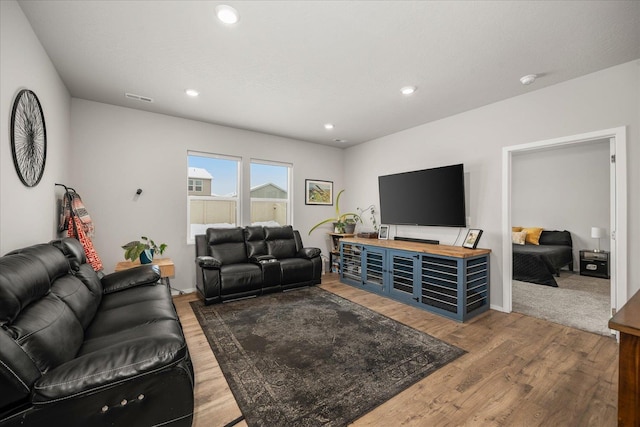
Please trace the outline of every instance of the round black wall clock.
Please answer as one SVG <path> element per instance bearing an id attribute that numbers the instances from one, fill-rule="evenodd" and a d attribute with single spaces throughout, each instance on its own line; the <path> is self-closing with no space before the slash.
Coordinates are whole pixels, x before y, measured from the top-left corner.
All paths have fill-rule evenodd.
<path id="1" fill-rule="evenodd" d="M 33 91 L 24 89 L 19 92 L 14 102 L 11 119 L 11 141 L 13 160 L 19 177 L 23 184 L 29 187 L 34 187 L 39 183 L 43 175 L 45 166 L 47 146 L 45 121 L 39 100 Z"/>

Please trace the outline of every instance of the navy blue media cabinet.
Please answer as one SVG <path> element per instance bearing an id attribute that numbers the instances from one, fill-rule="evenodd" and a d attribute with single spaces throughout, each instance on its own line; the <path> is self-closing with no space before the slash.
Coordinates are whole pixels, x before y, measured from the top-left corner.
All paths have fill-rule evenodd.
<path id="1" fill-rule="evenodd" d="M 489 249 L 468 249 L 460 247 L 401 241 L 354 238 L 345 238 L 340 240 L 341 267 L 340 272 L 341 282 L 379 294 L 410 305 L 462 322 L 488 310 L 490 302 Z"/>

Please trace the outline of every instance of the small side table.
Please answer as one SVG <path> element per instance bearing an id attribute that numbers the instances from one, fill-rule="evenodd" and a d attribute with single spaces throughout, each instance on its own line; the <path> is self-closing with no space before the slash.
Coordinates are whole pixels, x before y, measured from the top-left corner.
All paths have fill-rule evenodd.
<path id="1" fill-rule="evenodd" d="M 607 251 L 581 250 L 579 251 L 580 261 L 580 275 L 596 277 L 607 279 L 610 279 L 610 253 Z"/>
<path id="2" fill-rule="evenodd" d="M 333 269 L 333 258 L 334 256 L 339 259 L 340 255 L 340 251 L 339 240 L 345 237 L 353 237 L 356 235 L 352 233 L 333 233 L 332 232 L 328 233 L 331 239 L 331 248 L 329 256 L 329 268 L 331 272 Z M 339 269 L 335 272 L 339 273 Z"/>
<path id="3" fill-rule="evenodd" d="M 157 265 L 160 269 L 161 278 L 171 290 L 170 277 L 175 276 L 175 267 L 173 261 L 169 258 L 154 258 L 152 264 Z M 139 259 L 134 262 L 128 261 L 124 261 L 118 262 L 115 268 L 115 272 L 126 270 L 131 268 L 136 267 L 141 265 Z"/>

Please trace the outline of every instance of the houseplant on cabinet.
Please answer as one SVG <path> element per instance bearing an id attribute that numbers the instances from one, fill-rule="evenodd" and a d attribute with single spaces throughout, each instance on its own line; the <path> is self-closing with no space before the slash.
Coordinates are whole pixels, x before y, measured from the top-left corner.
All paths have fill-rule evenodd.
<path id="1" fill-rule="evenodd" d="M 167 244 L 163 243 L 158 245 L 151 239 L 142 235 L 141 240 L 132 241 L 121 247 L 125 250 L 124 258 L 133 262 L 139 258 L 141 264 L 148 264 L 152 262 L 155 254 L 163 254 L 167 247 Z"/>
<path id="2" fill-rule="evenodd" d="M 360 216 L 356 213 L 350 212 L 342 214 L 340 213 L 339 204 L 340 198 L 345 190 L 343 188 L 338 194 L 336 198 L 335 209 L 336 216 L 324 220 L 313 226 L 310 230 L 308 234 L 310 235 L 315 229 L 324 224 L 329 223 L 333 223 L 334 227 L 334 232 L 339 233 L 345 233 L 345 228 L 351 226 L 355 227 L 356 222 L 361 221 Z"/>

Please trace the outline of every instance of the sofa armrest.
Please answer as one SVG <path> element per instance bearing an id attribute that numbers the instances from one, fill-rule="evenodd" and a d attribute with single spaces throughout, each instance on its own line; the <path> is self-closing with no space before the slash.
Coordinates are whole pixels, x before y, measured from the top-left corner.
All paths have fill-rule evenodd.
<path id="1" fill-rule="evenodd" d="M 314 258 L 320 255 L 321 251 L 319 248 L 307 247 L 309 248 L 303 248 L 298 252 L 297 257 L 303 258 L 310 259 Z"/>
<path id="2" fill-rule="evenodd" d="M 153 284 L 159 281 L 161 277 L 160 273 L 160 269 L 157 265 L 147 264 L 106 275 L 101 280 L 103 290 L 103 294 L 107 294 L 138 286 Z"/>
<path id="3" fill-rule="evenodd" d="M 221 267 L 222 263 L 217 259 L 213 257 L 209 256 L 198 256 L 196 259 L 197 264 L 202 268 L 209 269 L 218 269 Z"/>

